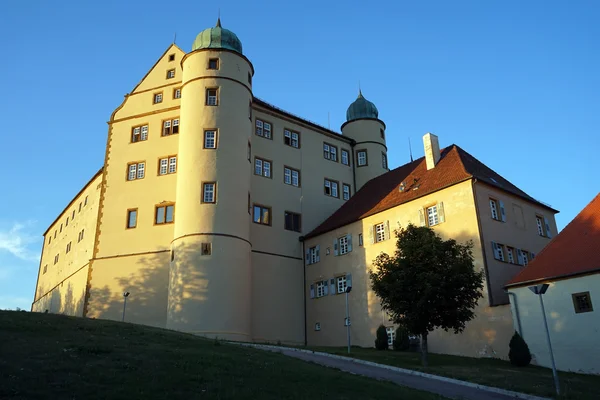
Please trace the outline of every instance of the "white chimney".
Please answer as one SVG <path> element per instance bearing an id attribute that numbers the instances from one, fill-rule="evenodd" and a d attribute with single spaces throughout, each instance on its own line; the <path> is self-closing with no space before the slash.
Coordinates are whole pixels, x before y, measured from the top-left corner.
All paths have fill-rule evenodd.
<path id="1" fill-rule="evenodd" d="M 438 140 L 437 136 L 431 133 L 426 133 L 423 137 L 425 155 L 427 170 L 434 168 L 438 162 L 440 158 L 440 149 Z"/>

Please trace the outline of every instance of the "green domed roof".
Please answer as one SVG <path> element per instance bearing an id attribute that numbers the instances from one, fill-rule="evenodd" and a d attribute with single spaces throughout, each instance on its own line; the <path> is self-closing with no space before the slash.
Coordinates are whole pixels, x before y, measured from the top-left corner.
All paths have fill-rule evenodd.
<path id="1" fill-rule="evenodd" d="M 369 101 L 364 98 L 361 91 L 359 89 L 359 94 L 356 100 L 349 106 L 347 110 L 346 117 L 348 122 L 354 120 L 366 118 L 374 119 L 378 119 L 378 111 L 376 107 L 373 103 Z"/>
<path id="2" fill-rule="evenodd" d="M 235 51 L 242 54 L 242 44 L 238 37 L 231 31 L 221 27 L 220 17 L 215 27 L 206 29 L 198 34 L 192 45 L 192 51 L 199 49 L 211 48 L 218 49 L 227 49 Z"/>

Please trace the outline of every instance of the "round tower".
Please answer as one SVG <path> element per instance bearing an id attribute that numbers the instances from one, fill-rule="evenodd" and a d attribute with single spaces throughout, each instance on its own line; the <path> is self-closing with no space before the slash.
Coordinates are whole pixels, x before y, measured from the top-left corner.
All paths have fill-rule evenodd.
<path id="1" fill-rule="evenodd" d="M 243 55 L 241 42 L 234 33 L 221 27 L 220 19 L 216 26 L 205 30 L 196 37 L 191 52 L 185 55 L 182 61 L 183 74 L 181 92 L 180 125 L 174 229 L 174 238 L 172 242 L 168 299 L 167 328 L 231 340 L 251 340 L 251 262 L 250 219 L 248 203 L 251 175 L 249 152 L 252 126 L 251 119 L 251 104 L 252 98 L 251 81 L 254 71 L 251 62 Z"/>
<path id="2" fill-rule="evenodd" d="M 360 89 L 359 94 L 356 100 L 348 107 L 346 115 L 347 121 L 341 126 L 342 134 L 354 140 L 353 168 L 355 168 L 356 184 L 356 192 L 370 180 L 388 171 L 387 149 L 385 135 L 386 126 L 378 117 L 378 111 L 373 103 L 364 98 Z"/>

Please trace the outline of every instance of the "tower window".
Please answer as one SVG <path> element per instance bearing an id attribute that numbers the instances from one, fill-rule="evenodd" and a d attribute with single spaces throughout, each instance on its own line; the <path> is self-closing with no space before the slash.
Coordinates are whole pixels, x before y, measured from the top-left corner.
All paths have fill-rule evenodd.
<path id="1" fill-rule="evenodd" d="M 284 130 L 284 144 L 285 144 L 292 147 L 299 148 L 299 133 L 285 129 Z"/>
<path id="2" fill-rule="evenodd" d="M 210 58 L 208 64 L 208 69 L 214 70 L 218 70 L 219 68 L 219 59 L 217 58 Z"/>
<path id="3" fill-rule="evenodd" d="M 175 90 L 174 88 L 173 95 L 173 99 L 180 99 L 181 97 L 181 88 L 176 88 Z"/>
<path id="4" fill-rule="evenodd" d="M 383 151 L 382 154 L 382 168 L 387 170 L 388 169 L 388 165 L 387 156 Z"/>
<path id="5" fill-rule="evenodd" d="M 252 84 L 252 76 L 250 72 L 248 72 L 248 83 L 251 84 Z"/>
<path id="6" fill-rule="evenodd" d="M 127 226 L 126 224 L 127 229 L 131 229 L 136 228 L 137 224 L 137 209 L 129 209 L 131 210 L 127 210 Z"/>
<path id="7" fill-rule="evenodd" d="M 208 130 L 204 131 L 204 148 L 207 149 L 216 149 L 217 147 L 217 131 L 215 130 Z"/>
<path id="8" fill-rule="evenodd" d="M 175 118 L 175 119 L 163 121 L 163 127 L 162 136 L 166 136 L 179 133 L 179 118 Z"/>
<path id="9" fill-rule="evenodd" d="M 137 162 L 135 163 L 129 163 L 127 169 L 128 167 L 128 171 L 127 180 L 130 181 L 138 179 L 143 179 L 145 175 L 145 162 Z"/>
<path id="10" fill-rule="evenodd" d="M 216 203 L 216 182 L 206 182 L 204 183 L 203 184 L 203 203 Z"/>
<path id="11" fill-rule="evenodd" d="M 155 104 L 162 103 L 163 97 L 163 93 L 161 92 L 159 93 L 155 93 L 153 99 L 153 104 Z"/>
<path id="12" fill-rule="evenodd" d="M 380 129 L 380 135 L 382 139 L 385 139 L 385 133 L 383 129 Z"/>
<path id="13" fill-rule="evenodd" d="M 176 172 L 177 166 L 177 157 L 175 156 L 169 156 L 171 157 L 167 157 L 159 159 L 159 173 L 157 174 L 161 175 L 172 174 Z"/>
<path id="14" fill-rule="evenodd" d="M 217 106 L 218 104 L 218 90 L 215 88 L 209 88 L 211 89 L 206 89 L 206 105 L 211 106 Z"/>
<path id="15" fill-rule="evenodd" d="M 358 150 L 357 153 L 357 161 L 358 167 L 364 166 L 368 166 L 367 152 L 366 150 Z"/>
<path id="16" fill-rule="evenodd" d="M 174 219 L 174 204 L 168 204 L 166 205 L 156 206 L 155 213 L 155 224 L 164 224 L 173 223 Z"/>
<path id="17" fill-rule="evenodd" d="M 167 73 L 166 77 L 167 79 L 171 79 L 175 77 L 175 69 L 170 69 L 172 70 L 168 70 Z"/>
<path id="18" fill-rule="evenodd" d="M 131 140 L 132 144 L 140 141 L 144 141 L 148 139 L 148 125 L 145 125 L 141 126 L 136 126 L 132 128 Z"/>
<path id="19" fill-rule="evenodd" d="M 301 232 L 301 215 L 297 213 L 286 211 L 285 210 L 284 218 L 285 220 L 284 225 L 284 229 L 297 232 Z"/>
<path id="20" fill-rule="evenodd" d="M 204 255 L 211 255 L 212 253 L 212 244 L 210 243 L 202 243 L 201 246 L 201 254 Z"/>

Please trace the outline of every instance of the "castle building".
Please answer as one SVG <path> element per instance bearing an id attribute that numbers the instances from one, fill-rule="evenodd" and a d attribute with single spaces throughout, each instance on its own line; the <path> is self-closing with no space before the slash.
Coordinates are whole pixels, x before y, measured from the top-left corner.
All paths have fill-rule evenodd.
<path id="1" fill-rule="evenodd" d="M 556 233 L 555 210 L 527 195 L 456 145 L 440 149 L 436 135 L 424 135 L 426 156 L 389 172 L 387 160 L 386 129 L 376 107 L 360 93 L 350 106 L 339 134 L 258 99 L 252 92 L 253 65 L 243 53 L 240 39 L 218 23 L 198 34 L 188 54 L 173 43 L 110 116 L 104 165 L 44 233 L 44 242 L 32 311 L 121 320 L 231 340 L 320 345 L 344 345 L 345 337 L 343 296 L 337 296 L 352 281 L 351 303 L 353 344 L 372 347 L 375 329 L 381 322 L 393 329 L 369 287 L 367 271 L 379 251 L 393 251 L 392 228 L 411 222 L 432 226 L 443 236 L 475 241 L 476 268 L 486 269 L 486 295 L 477 310 L 478 316 L 461 336 L 442 333 L 429 339 L 432 351 L 480 355 L 507 341 L 513 330 L 508 299 L 502 288 Z M 130 293 L 124 308 L 124 291 Z"/>

